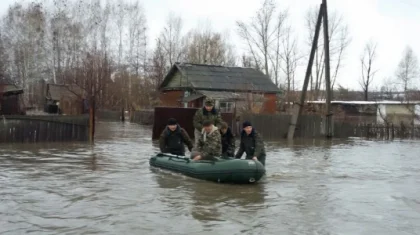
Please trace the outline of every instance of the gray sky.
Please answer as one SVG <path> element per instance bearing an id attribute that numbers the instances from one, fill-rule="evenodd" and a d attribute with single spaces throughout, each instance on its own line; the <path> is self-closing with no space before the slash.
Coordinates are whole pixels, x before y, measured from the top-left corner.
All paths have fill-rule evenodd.
<path id="1" fill-rule="evenodd" d="M 376 66 L 378 70 L 373 86 L 378 88 L 386 77 L 394 78 L 396 68 L 401 58 L 404 49 L 408 44 L 413 48 L 416 55 L 420 56 L 420 0 L 328 0 L 329 10 L 336 10 L 343 15 L 344 19 L 349 24 L 352 42 L 347 51 L 344 60 L 344 65 L 336 82 L 351 89 L 360 89 L 360 56 L 367 41 L 371 38 L 378 43 L 378 58 Z M 213 29 L 229 33 L 231 40 L 240 54 L 245 47 L 238 38 L 235 24 L 236 20 L 248 20 L 260 6 L 261 0 L 140 0 L 144 7 L 148 22 L 150 45 L 154 44 L 154 40 L 164 26 L 167 15 L 171 11 L 182 16 L 184 20 L 184 30 L 186 31 L 196 26 L 200 22 L 207 20 L 211 21 Z M 310 53 L 303 41 L 307 36 L 304 24 L 304 17 L 308 7 L 320 5 L 321 0 L 277 0 L 279 8 L 289 8 L 292 23 L 300 41 L 301 52 Z M 16 0 L 0 0 L 0 13 L 4 15 L 9 4 Z M 296 79 L 302 82 L 307 61 L 303 61 L 305 65 L 300 67 Z"/>

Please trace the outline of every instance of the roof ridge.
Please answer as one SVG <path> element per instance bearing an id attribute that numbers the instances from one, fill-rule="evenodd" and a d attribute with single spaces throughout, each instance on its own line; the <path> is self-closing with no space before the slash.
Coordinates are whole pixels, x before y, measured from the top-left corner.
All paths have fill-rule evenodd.
<path id="1" fill-rule="evenodd" d="M 211 64 L 207 64 L 191 63 L 182 63 L 176 62 L 176 64 L 181 66 L 190 65 L 200 66 L 207 67 L 214 67 L 231 68 L 248 69 L 252 69 L 257 70 L 254 68 L 248 67 L 232 66 L 217 65 Z"/>

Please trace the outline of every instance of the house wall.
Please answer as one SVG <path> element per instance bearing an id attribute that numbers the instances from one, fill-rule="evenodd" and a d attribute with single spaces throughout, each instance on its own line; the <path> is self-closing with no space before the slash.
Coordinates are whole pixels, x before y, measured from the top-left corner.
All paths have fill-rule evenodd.
<path id="1" fill-rule="evenodd" d="M 414 110 L 415 110 L 415 114 L 416 116 L 414 121 L 414 125 L 420 125 L 420 105 L 415 105 Z"/>
<path id="2" fill-rule="evenodd" d="M 83 102 L 79 100 L 69 99 L 62 98 L 59 103 L 59 108 L 61 109 L 61 113 L 67 115 L 78 115 L 83 114 L 84 109 L 83 105 L 84 106 Z"/>
<path id="3" fill-rule="evenodd" d="M 386 122 L 391 123 L 398 126 L 402 123 L 405 125 L 412 125 L 413 123 L 416 125 L 420 124 L 418 118 L 414 117 L 415 113 L 417 115 L 420 113 L 416 113 L 416 108 L 419 109 L 417 105 L 394 104 L 380 104 L 382 105 L 378 105 L 377 116 L 377 122 L 380 123 L 384 123 Z"/>
<path id="4" fill-rule="evenodd" d="M 265 113 L 272 114 L 276 113 L 277 105 L 276 106 L 277 99 L 277 95 L 275 94 L 264 94 L 265 101 L 264 101 L 262 113 Z"/>
<path id="5" fill-rule="evenodd" d="M 414 109 L 414 105 L 410 105 L 408 106 L 404 104 L 391 104 L 393 105 L 388 104 L 387 106 L 386 104 L 386 113 L 389 115 L 393 114 L 410 115 Z"/>
<path id="6" fill-rule="evenodd" d="M 169 82 L 166 87 L 186 87 L 188 86 L 188 82 L 186 77 L 182 77 L 182 75 L 178 70 L 173 76 Z"/>
<path id="7" fill-rule="evenodd" d="M 160 95 L 161 106 L 168 107 L 183 107 L 183 103 L 182 105 L 179 100 L 183 97 L 184 92 L 182 91 L 162 91 L 160 94 Z"/>
<path id="8" fill-rule="evenodd" d="M 258 113 L 272 114 L 276 113 L 277 105 L 276 106 L 277 98 L 277 94 L 261 94 L 261 99 L 258 99 L 259 95 L 252 94 L 253 109 Z M 161 106 L 166 107 L 184 107 L 184 104 L 179 101 L 184 95 L 184 91 L 162 91 L 160 95 Z M 195 100 L 188 103 L 187 108 L 201 108 L 204 104 L 204 97 Z M 240 109 L 248 104 L 248 101 L 231 101 L 237 104 L 235 108 Z M 220 102 L 217 99 L 216 102 Z M 246 95 L 248 94 L 243 94 Z"/>

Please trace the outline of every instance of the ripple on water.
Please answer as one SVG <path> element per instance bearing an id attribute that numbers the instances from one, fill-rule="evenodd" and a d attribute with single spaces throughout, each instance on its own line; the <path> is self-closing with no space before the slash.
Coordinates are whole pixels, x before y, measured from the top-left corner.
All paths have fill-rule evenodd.
<path id="1" fill-rule="evenodd" d="M 225 185 L 205 182 L 167 171 L 149 167 L 148 158 L 158 151 L 156 143 L 150 142 L 151 128 L 134 124 L 110 123 L 99 123 L 95 146 L 82 143 L 23 145 L 6 145 L 0 149 L 0 234 L 7 234 L 139 234 L 194 234 L 414 234 L 420 230 L 420 202 L 417 197 L 420 193 L 420 160 L 417 152 L 419 141 L 376 142 L 358 139 L 325 141 L 326 140 L 308 141 L 298 140 L 293 144 L 283 142 L 267 143 L 267 174 L 257 185 Z"/>

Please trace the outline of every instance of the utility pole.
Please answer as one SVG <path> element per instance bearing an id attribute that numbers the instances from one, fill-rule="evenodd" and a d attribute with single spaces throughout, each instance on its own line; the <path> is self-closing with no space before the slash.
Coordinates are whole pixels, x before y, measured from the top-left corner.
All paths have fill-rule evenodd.
<path id="1" fill-rule="evenodd" d="M 315 32 L 310 55 L 309 61 L 306 72 L 302 91 L 299 103 L 295 103 L 293 113 L 291 120 L 291 121 L 288 132 L 288 139 L 290 140 L 294 138 L 294 134 L 298 120 L 302 112 L 302 109 L 305 101 L 307 88 L 308 88 L 308 84 L 310 79 L 312 67 L 313 65 L 315 54 L 317 48 L 320 31 L 321 23 L 323 15 L 322 13 L 323 11 L 323 5 L 321 4 L 316 25 Z"/>
<path id="2" fill-rule="evenodd" d="M 324 42 L 325 64 L 325 70 L 326 90 L 327 94 L 326 95 L 326 109 L 325 130 L 325 134 L 327 138 L 331 138 L 333 135 L 333 125 L 332 116 L 333 114 L 331 110 L 331 102 L 332 94 L 331 87 L 330 64 L 329 32 L 328 19 L 327 4 L 327 0 L 323 0 L 323 15 L 324 37 Z"/>
<path id="3" fill-rule="evenodd" d="M 302 109 L 304 105 L 309 81 L 310 80 L 312 68 L 316 50 L 318 45 L 318 41 L 321 27 L 321 22 L 323 22 L 324 41 L 325 65 L 325 71 L 326 89 L 327 95 L 326 104 L 327 108 L 325 123 L 325 134 L 328 139 L 333 136 L 332 124 L 333 126 L 331 107 L 331 97 L 330 62 L 329 39 L 328 24 L 327 1 L 323 0 L 320 8 L 316 25 L 314 37 L 312 45 L 311 51 L 301 95 L 299 103 L 295 104 L 289 128 L 288 135 L 288 139 L 291 140 L 294 138 L 294 135 L 299 118 L 301 115 L 303 110 Z"/>

